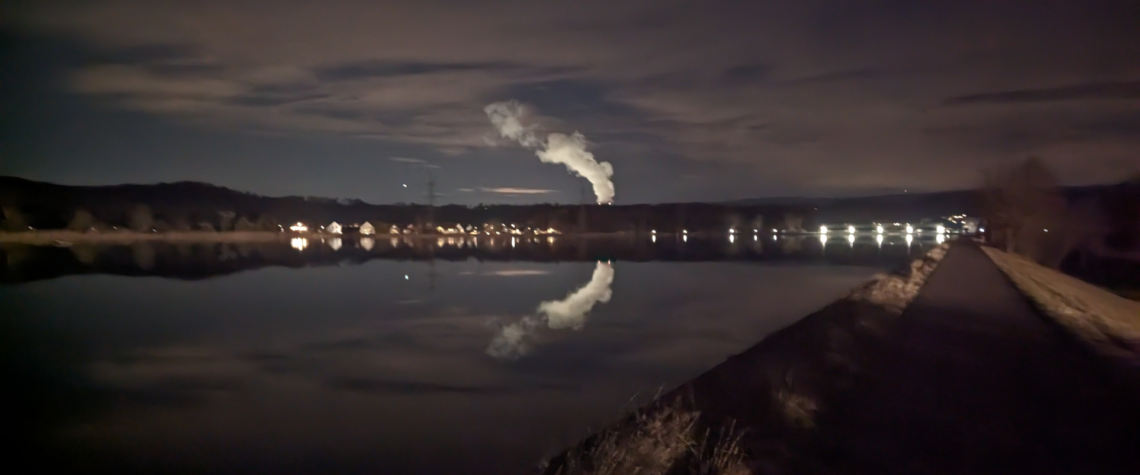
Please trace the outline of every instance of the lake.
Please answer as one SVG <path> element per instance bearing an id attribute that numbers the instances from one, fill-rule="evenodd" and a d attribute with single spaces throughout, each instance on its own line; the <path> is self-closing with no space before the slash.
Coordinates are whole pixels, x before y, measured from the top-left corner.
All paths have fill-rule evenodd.
<path id="1" fill-rule="evenodd" d="M 73 471 L 109 470 L 158 473 L 524 473 L 537 463 L 665 389 L 672 388 L 839 297 L 875 273 L 902 265 L 934 244 L 934 240 L 836 236 L 822 244 L 817 236 L 790 238 L 745 235 L 736 237 L 581 239 L 563 238 L 467 239 L 310 238 L 270 244 L 140 245 L 108 247 L 4 247 L 0 300 L 4 315 L 4 370 L 24 416 L 13 428 L 26 434 L 25 446 L 53 456 L 35 460 L 68 464 Z"/>

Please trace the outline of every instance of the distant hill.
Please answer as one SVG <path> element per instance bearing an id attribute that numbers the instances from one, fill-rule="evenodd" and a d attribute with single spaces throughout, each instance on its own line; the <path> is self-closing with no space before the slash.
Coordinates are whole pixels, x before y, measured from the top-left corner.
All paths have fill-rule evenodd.
<path id="1" fill-rule="evenodd" d="M 29 226 L 39 229 L 60 229 L 69 227 L 81 211 L 90 215 L 100 227 L 129 227 L 141 206 L 145 206 L 156 230 L 229 230 L 241 223 L 248 229 L 274 230 L 299 221 L 313 226 L 337 221 L 343 225 L 370 221 L 375 225 L 405 225 L 431 222 L 446 224 L 514 223 L 534 227 L 596 232 L 631 231 L 657 229 L 721 229 L 731 223 L 749 223 L 758 216 L 782 216 L 790 207 L 759 205 L 733 205 L 710 203 L 689 203 L 656 205 L 590 206 L 542 204 L 534 205 L 439 206 L 432 208 L 419 204 L 370 204 L 360 200 L 302 196 L 268 197 L 197 182 L 160 183 L 148 185 L 70 186 L 39 182 L 13 177 L 0 177 L 0 204 L 4 209 L 4 228 L 10 230 L 25 229 Z"/>
<path id="2" fill-rule="evenodd" d="M 297 196 L 267 197 L 200 182 L 180 182 L 143 185 L 71 186 L 46 183 L 12 177 L 0 177 L 0 197 L 5 229 L 60 229 L 76 225 L 82 210 L 95 227 L 130 227 L 143 205 L 148 218 L 140 221 L 157 230 L 240 229 L 274 230 L 298 221 L 316 225 L 337 221 L 344 225 L 369 221 L 377 225 L 426 223 L 457 223 L 478 225 L 490 222 L 515 223 L 526 226 L 596 232 L 664 230 L 723 230 L 727 226 L 751 227 L 766 224 L 775 227 L 784 226 L 786 215 L 801 216 L 805 227 L 824 223 L 916 220 L 958 214 L 978 215 L 980 204 L 975 191 L 957 191 L 842 198 L 762 198 L 720 203 L 686 203 L 601 206 L 560 205 L 546 204 L 534 205 L 440 206 L 430 209 L 424 205 L 393 204 L 377 205 L 354 199 Z M 1072 199 L 1102 195 L 1106 186 L 1066 188 L 1065 193 Z"/>
<path id="3" fill-rule="evenodd" d="M 858 222 L 915 220 L 960 214 L 975 215 L 982 214 L 980 197 L 976 189 L 926 193 L 908 193 L 857 197 L 823 198 L 791 197 L 748 199 L 732 201 L 727 204 L 741 206 L 768 205 L 786 205 L 810 210 L 812 219 L 821 222 Z M 1104 191 L 1118 185 L 1096 185 L 1063 188 L 1063 192 L 1070 201 L 1101 196 Z"/>

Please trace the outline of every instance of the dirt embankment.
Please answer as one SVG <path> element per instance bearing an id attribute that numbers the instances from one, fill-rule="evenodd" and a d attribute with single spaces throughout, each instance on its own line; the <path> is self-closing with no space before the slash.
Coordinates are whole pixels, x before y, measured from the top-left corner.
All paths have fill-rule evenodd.
<path id="1" fill-rule="evenodd" d="M 957 243 L 920 260 L 899 274 L 883 276 L 697 377 L 549 462 L 545 474 L 615 474 L 614 466 L 644 474 L 807 473 L 952 474 L 969 473 L 1140 473 L 1140 405 L 1140 388 L 1122 383 L 1113 361 L 1095 353 L 1036 309 L 974 243 Z"/>
<path id="2" fill-rule="evenodd" d="M 1023 257 L 987 247 L 983 249 L 989 258 L 1006 274 L 1016 287 L 1032 301 L 1037 308 L 1103 355 L 1127 360 L 1140 367 L 1140 302 L 1129 300 L 1099 287 L 1034 263 Z"/>

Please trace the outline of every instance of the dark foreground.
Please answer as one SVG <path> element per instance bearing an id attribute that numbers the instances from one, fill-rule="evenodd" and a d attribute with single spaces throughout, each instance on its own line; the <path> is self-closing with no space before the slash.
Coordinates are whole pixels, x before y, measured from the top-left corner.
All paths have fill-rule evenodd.
<path id="1" fill-rule="evenodd" d="M 901 316 L 872 305 L 845 300 L 831 305 L 767 339 L 660 398 L 658 407 L 681 407 L 699 412 L 700 429 L 734 427 L 752 474 L 803 473 L 950 474 L 1003 473 L 1140 473 L 1140 393 L 1135 370 L 1101 359 L 1069 333 L 1041 314 L 973 243 L 957 243 L 951 249 Z M 554 459 L 550 471 L 555 472 L 565 459 Z M 693 461 L 679 460 L 673 466 L 692 466 Z M 595 437 L 578 449 L 585 450 L 599 438 Z"/>

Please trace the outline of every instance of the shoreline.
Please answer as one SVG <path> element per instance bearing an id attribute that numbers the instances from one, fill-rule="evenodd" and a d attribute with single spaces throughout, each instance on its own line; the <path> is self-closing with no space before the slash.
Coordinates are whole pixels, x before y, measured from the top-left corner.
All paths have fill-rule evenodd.
<path id="1" fill-rule="evenodd" d="M 532 235 L 528 234 L 515 235 L 507 234 L 497 235 L 477 234 L 396 234 L 380 233 L 371 235 L 349 234 L 301 233 L 289 231 L 225 231 L 221 232 L 201 231 L 180 231 L 157 233 L 143 233 L 123 230 L 99 232 L 82 232 L 62 230 L 36 230 L 16 232 L 0 232 L 0 244 L 16 244 L 56 246 L 81 243 L 88 244 L 128 244 L 141 241 L 154 242 L 264 242 L 285 241 L 295 238 L 320 239 L 359 239 L 364 238 L 381 239 L 498 238 L 516 237 L 525 238 L 622 238 L 649 237 L 651 233 L 639 233 L 631 231 L 606 233 L 594 232 Z M 693 232 L 686 235 L 696 239 L 719 238 L 726 234 L 711 232 Z M 678 233 L 655 233 L 659 238 L 679 240 L 684 236 Z M 781 237 L 803 237 L 811 234 L 781 233 Z"/>
<path id="2" fill-rule="evenodd" d="M 141 233 L 130 231 L 90 232 L 60 231 L 52 230 L 51 231 L 9 232 L 0 232 L 0 243 L 11 244 L 46 245 L 58 246 L 62 244 L 90 243 L 99 244 L 107 244 L 132 243 L 142 241 L 203 242 L 261 242 L 280 241 L 300 236 L 292 233 L 265 231 L 221 232 L 185 231 L 162 233 Z"/>

